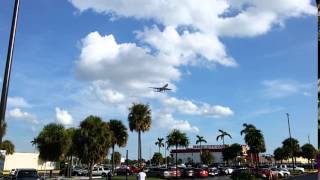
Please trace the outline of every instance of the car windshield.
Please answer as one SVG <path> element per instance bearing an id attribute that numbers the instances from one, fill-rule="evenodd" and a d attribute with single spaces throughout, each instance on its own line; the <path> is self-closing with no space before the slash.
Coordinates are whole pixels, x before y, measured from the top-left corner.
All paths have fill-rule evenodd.
<path id="1" fill-rule="evenodd" d="M 20 171 L 18 172 L 18 176 L 16 177 L 20 178 L 33 177 L 38 177 L 38 176 L 36 171 L 32 171 L 22 170 L 24 171 Z"/>

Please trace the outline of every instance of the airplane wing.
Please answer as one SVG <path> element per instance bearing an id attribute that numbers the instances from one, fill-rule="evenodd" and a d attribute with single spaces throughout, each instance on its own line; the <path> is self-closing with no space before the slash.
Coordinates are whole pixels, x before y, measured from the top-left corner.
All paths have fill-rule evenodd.
<path id="1" fill-rule="evenodd" d="M 168 88 L 164 88 L 164 90 L 173 90 L 169 88 Z"/>

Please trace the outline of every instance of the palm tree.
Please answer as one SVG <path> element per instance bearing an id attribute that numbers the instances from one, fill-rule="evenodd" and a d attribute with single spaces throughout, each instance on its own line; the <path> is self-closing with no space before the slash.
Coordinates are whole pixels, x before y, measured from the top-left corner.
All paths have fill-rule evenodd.
<path id="1" fill-rule="evenodd" d="M 87 164 L 88 170 L 89 179 L 92 180 L 92 174 L 93 166 L 98 163 L 101 163 L 105 158 L 108 153 L 108 150 L 111 146 L 111 142 L 112 134 L 109 128 L 108 123 L 102 121 L 100 117 L 93 116 L 89 116 L 80 123 L 80 128 L 77 129 L 73 137 L 73 141 L 75 148 L 75 152 L 82 164 Z"/>
<path id="2" fill-rule="evenodd" d="M 164 147 L 164 142 L 163 144 L 164 138 L 157 138 L 157 141 L 155 143 L 156 147 L 157 145 L 159 149 L 159 154 L 160 152 L 160 148 L 163 147 Z"/>
<path id="3" fill-rule="evenodd" d="M 138 162 L 139 166 L 140 166 L 142 154 L 141 151 L 141 132 L 145 132 L 149 130 L 151 126 L 152 121 L 151 112 L 149 105 L 143 104 L 136 104 L 134 103 L 129 109 L 128 122 L 129 120 L 129 128 L 131 132 L 134 131 L 138 132 Z"/>
<path id="4" fill-rule="evenodd" d="M 4 140 L 1 144 L 0 146 L 1 150 L 6 150 L 6 155 L 13 154 L 15 150 L 15 147 L 13 143 L 9 140 Z"/>
<path id="5" fill-rule="evenodd" d="M 178 161 L 177 158 L 177 150 L 179 146 L 186 147 L 189 145 L 189 140 L 186 134 L 186 133 L 181 132 L 177 129 L 173 129 L 167 136 L 167 140 L 168 148 L 171 147 L 175 147 L 176 151 L 175 156 L 176 156 L 175 161 L 176 159 L 176 170 L 177 168 Z M 176 177 L 177 179 L 177 176 Z"/>
<path id="6" fill-rule="evenodd" d="M 201 157 L 202 149 L 202 143 L 207 143 L 207 141 L 203 138 L 205 137 L 201 136 L 197 135 L 196 138 L 197 138 L 196 143 L 196 144 L 200 144 L 200 155 Z"/>
<path id="7" fill-rule="evenodd" d="M 225 141 L 224 140 L 225 136 L 227 136 L 232 139 L 231 135 L 225 131 L 224 131 L 220 129 L 218 130 L 221 134 L 216 137 L 217 142 L 220 138 L 223 142 L 223 147 L 225 145 Z"/>
<path id="8" fill-rule="evenodd" d="M 112 133 L 111 139 L 112 153 L 112 172 L 114 172 L 114 164 L 115 166 L 114 158 L 115 160 L 114 155 L 115 154 L 114 151 L 115 145 L 117 145 L 120 147 L 125 147 L 127 143 L 128 139 L 128 135 L 127 128 L 123 125 L 122 121 L 114 119 L 112 119 L 107 123 L 109 124 L 109 128 Z"/>
<path id="9" fill-rule="evenodd" d="M 245 134 L 244 140 L 249 147 L 250 149 L 250 153 L 254 154 L 255 155 L 256 165 L 260 164 L 259 163 L 259 154 L 260 152 L 264 152 L 266 151 L 264 137 L 261 131 L 257 129 L 256 128 L 254 125 L 250 124 L 243 124 L 244 128 L 241 132 L 241 135 Z"/>

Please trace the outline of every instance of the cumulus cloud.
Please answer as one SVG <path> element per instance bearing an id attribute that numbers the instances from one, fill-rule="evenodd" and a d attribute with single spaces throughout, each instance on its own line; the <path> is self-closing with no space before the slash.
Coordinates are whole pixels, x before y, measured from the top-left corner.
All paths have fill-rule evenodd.
<path id="1" fill-rule="evenodd" d="M 8 97 L 7 103 L 9 107 L 17 107 L 21 108 L 30 107 L 30 104 L 22 97 Z"/>
<path id="2" fill-rule="evenodd" d="M 56 118 L 57 122 L 58 122 L 66 126 L 69 125 L 71 125 L 73 123 L 73 119 L 70 113 L 66 110 L 61 109 L 58 107 L 55 108 L 56 114 Z"/>
<path id="3" fill-rule="evenodd" d="M 162 103 L 167 107 L 174 109 L 180 113 L 190 115 L 198 115 L 216 118 L 227 117 L 232 115 L 235 113 L 228 107 L 226 107 L 218 105 L 210 105 L 206 103 L 197 103 L 197 104 L 189 100 L 184 100 L 178 99 L 174 97 L 170 97 L 162 99 Z"/>
<path id="4" fill-rule="evenodd" d="M 16 108 L 9 110 L 8 114 L 8 118 L 11 118 L 12 119 L 24 121 L 30 123 L 34 125 L 39 124 L 39 121 L 38 121 L 36 116 L 27 112 L 23 111 L 19 108 Z"/>
<path id="5" fill-rule="evenodd" d="M 212 35 L 198 32 L 192 33 L 188 30 L 184 30 L 180 35 L 174 26 L 168 26 L 161 32 L 158 27 L 155 26 L 151 29 L 146 28 L 143 32 L 138 32 L 137 35 L 139 39 L 155 48 L 160 52 L 174 57 L 180 57 L 175 59 L 181 60 L 175 63 L 178 65 L 183 64 L 198 63 L 193 59 L 197 59 L 197 56 L 200 56 L 204 58 L 213 63 L 232 67 L 237 65 L 234 59 L 228 56 L 225 49 L 224 45 L 220 42 L 217 36 Z"/>
<path id="6" fill-rule="evenodd" d="M 218 65 L 226 67 L 235 67 L 239 64 L 233 59 L 220 39 L 222 37 L 252 37 L 264 34 L 270 31 L 273 27 L 285 25 L 285 20 L 294 17 L 299 17 L 309 15 L 316 15 L 316 7 L 308 0 L 262 0 L 258 1 L 244 0 L 204 0 L 200 3 L 195 0 L 187 0 L 183 2 L 175 0 L 169 1 L 156 0 L 152 1 L 142 0 L 93 0 L 89 1 L 83 0 L 68 0 L 81 12 L 91 10 L 108 16 L 112 20 L 117 20 L 121 18 L 130 18 L 152 20 L 155 25 L 134 32 L 139 43 L 118 43 L 112 34 L 102 35 L 97 32 L 93 32 L 87 35 L 82 41 L 81 53 L 76 66 L 76 71 L 79 77 L 92 83 L 90 89 L 104 104 L 124 104 L 145 98 L 157 98 L 162 104 L 170 106 L 178 112 L 183 114 L 207 116 L 217 118 L 233 115 L 233 111 L 229 107 L 201 102 L 196 103 L 189 100 L 180 100 L 153 93 L 148 87 L 152 86 L 160 86 L 166 83 L 176 91 L 175 83 L 181 79 L 180 67 L 184 66 L 204 64 L 208 66 L 213 65 Z M 265 85 L 271 87 L 270 83 Z"/>
<path id="7" fill-rule="evenodd" d="M 156 118 L 156 122 L 158 126 L 158 127 L 166 129 L 178 129 L 184 131 L 192 132 L 196 133 L 199 132 L 199 128 L 195 126 L 193 126 L 186 120 L 177 120 L 173 118 L 172 114 L 165 112 L 163 113 L 159 113 L 159 114 Z"/>
<path id="8" fill-rule="evenodd" d="M 311 0 L 261 0 L 257 1 L 247 0 L 204 0 L 200 3 L 196 0 L 186 0 L 182 2 L 178 0 L 167 1 L 157 0 L 153 1 L 141 0 L 111 0 L 107 1 L 101 0 L 93 0 L 89 1 L 83 0 L 70 0 L 71 3 L 82 12 L 90 9 L 96 12 L 111 15 L 112 19 L 124 17 L 133 17 L 137 19 L 152 19 L 161 24 L 168 26 L 190 26 L 199 31 L 204 32 L 210 32 L 218 35 L 227 36 L 254 36 L 266 33 L 275 25 L 283 24 L 286 19 L 293 17 L 297 17 L 305 15 L 316 15 L 317 9 L 311 2 Z"/>
<path id="9" fill-rule="evenodd" d="M 135 43 L 123 43 L 118 44 L 113 36 L 113 35 L 102 36 L 97 32 L 93 32 L 83 39 L 83 45 L 80 57 L 77 63 L 77 73 L 80 78 L 95 81 L 96 87 L 107 87 L 110 89 L 102 93 L 108 96 L 108 94 L 116 94 L 118 98 L 123 99 L 125 95 L 121 95 L 121 91 L 126 91 L 129 96 L 133 96 L 137 95 L 146 96 L 152 95 L 147 87 L 154 86 L 168 82 L 174 81 L 179 79 L 181 74 L 178 69 L 174 66 L 162 56 L 157 56 L 149 54 L 148 50 L 137 46 Z"/>
<path id="10" fill-rule="evenodd" d="M 310 90 L 311 86 L 311 84 L 305 83 L 305 84 L 292 80 L 283 80 L 277 79 L 279 80 L 266 80 L 262 82 L 264 88 L 263 92 L 266 96 L 274 98 L 279 98 L 286 97 L 297 94 L 307 95 Z"/>

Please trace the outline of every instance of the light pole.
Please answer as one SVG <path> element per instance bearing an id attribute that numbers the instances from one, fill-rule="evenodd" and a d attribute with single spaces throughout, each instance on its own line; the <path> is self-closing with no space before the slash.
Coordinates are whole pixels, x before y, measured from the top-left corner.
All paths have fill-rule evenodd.
<path id="1" fill-rule="evenodd" d="M 292 157 L 292 164 L 293 170 L 293 172 L 295 167 L 294 166 L 294 154 L 293 143 L 292 139 L 291 134 L 290 124 L 289 113 L 286 113 L 288 122 L 289 136 L 291 145 Z"/>
<path id="2" fill-rule="evenodd" d="M 14 46 L 15 38 L 17 23 L 18 16 L 19 10 L 20 0 L 15 0 L 13 15 L 10 34 L 9 41 L 9 43 L 7 52 L 7 56 L 5 70 L 4 74 L 2 91 L 1 95 L 0 110 L 0 128 L 4 128 L 5 119 L 5 115 L 7 100 L 8 92 L 10 77 L 11 69 L 12 65 L 12 61 Z M 0 143 L 2 143 L 2 134 L 0 137 Z"/>

